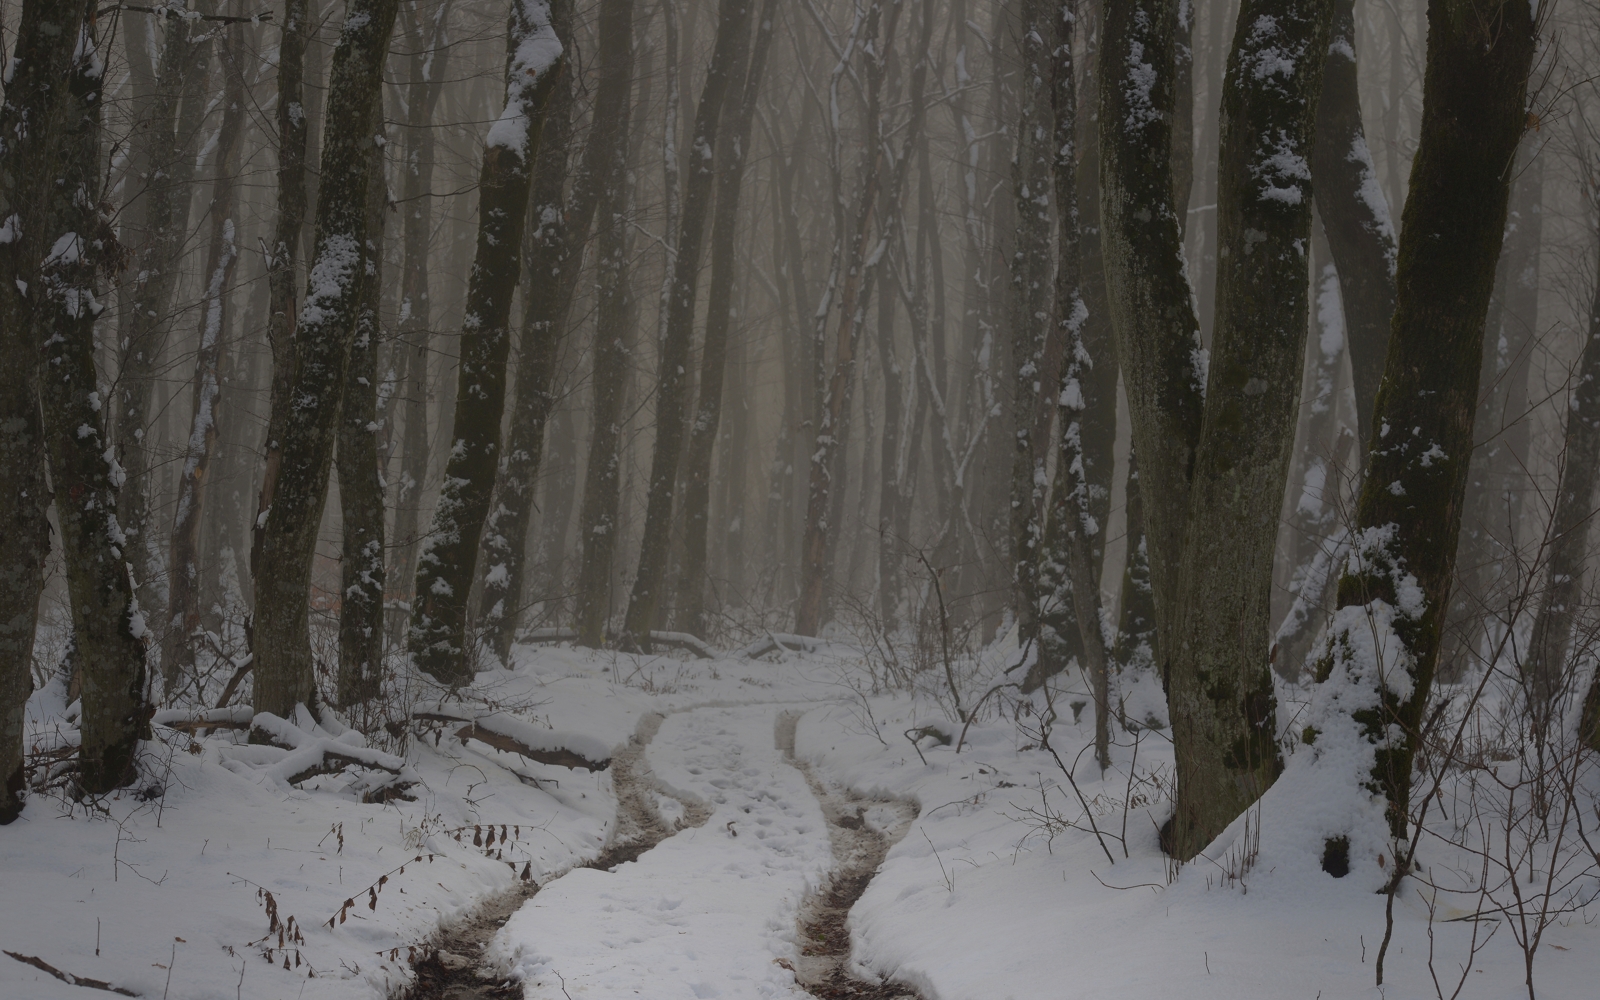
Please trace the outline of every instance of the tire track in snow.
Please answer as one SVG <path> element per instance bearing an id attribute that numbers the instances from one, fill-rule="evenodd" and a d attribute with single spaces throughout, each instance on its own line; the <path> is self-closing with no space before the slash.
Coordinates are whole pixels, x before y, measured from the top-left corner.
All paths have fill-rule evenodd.
<path id="1" fill-rule="evenodd" d="M 471 914 L 432 940 L 424 958 L 412 966 L 417 978 L 401 995 L 407 1000 L 521 1000 L 525 992 L 521 983 L 509 979 L 503 966 L 483 957 L 488 945 L 510 917 L 542 889 L 539 883 L 519 883 L 507 890 L 487 897 Z M 703 825 L 712 813 L 708 805 L 696 797 L 670 789 L 652 773 L 644 752 L 667 717 L 658 711 L 642 715 L 627 745 L 611 757 L 612 784 L 618 801 L 617 817 L 605 847 L 597 858 L 579 867 L 606 870 L 636 859 L 667 837 L 683 829 Z M 658 807 L 656 795 L 676 801 L 679 815 L 669 824 Z M 559 872 L 544 881 L 545 887 L 569 872 Z"/>
<path id="2" fill-rule="evenodd" d="M 776 724 L 775 745 L 803 775 L 824 812 L 835 863 L 822 889 L 808 897 L 800 911 L 798 923 L 801 954 L 795 969 L 797 981 L 817 1000 L 922 1000 L 913 988 L 891 982 L 874 982 L 857 977 L 851 970 L 851 939 L 848 927 L 848 912 L 865 891 L 891 847 L 903 837 L 918 814 L 915 805 L 903 800 L 872 798 L 830 789 L 817 779 L 809 766 L 795 757 L 795 735 L 800 713 L 781 713 Z"/>

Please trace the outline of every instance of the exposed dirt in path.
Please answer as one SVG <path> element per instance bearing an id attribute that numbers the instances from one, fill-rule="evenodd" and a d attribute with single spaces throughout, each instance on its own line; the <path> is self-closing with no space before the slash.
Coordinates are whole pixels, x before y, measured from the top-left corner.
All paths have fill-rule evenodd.
<path id="1" fill-rule="evenodd" d="M 542 888 L 530 881 L 489 897 L 470 915 L 429 942 L 426 957 L 412 966 L 417 978 L 402 994 L 403 1000 L 521 1000 L 524 988 L 482 957 L 489 943 L 510 917 Z M 653 776 L 644 752 L 666 716 L 653 712 L 642 716 L 627 746 L 615 754 L 611 762 L 612 783 L 618 800 L 617 819 L 608 842 L 598 857 L 582 867 L 606 870 L 636 859 L 669 836 L 687 827 L 702 826 L 713 811 L 705 802 L 673 792 Z M 676 800 L 683 814 L 672 823 L 665 821 L 657 805 L 657 796 Z M 545 885 L 561 876 L 564 872 L 547 879 Z"/>
<path id="2" fill-rule="evenodd" d="M 849 911 L 864 892 L 890 848 L 902 838 L 918 813 L 911 803 L 898 800 L 870 798 L 826 787 L 794 755 L 795 731 L 800 715 L 787 711 L 778 717 L 775 735 L 776 746 L 803 773 L 827 820 L 830 843 L 836 863 L 825 888 L 806 900 L 799 914 L 799 935 L 802 952 L 794 972 L 801 986 L 819 1000 L 922 1000 L 917 991 L 901 984 L 863 980 L 850 972 L 851 941 L 847 922 Z"/>

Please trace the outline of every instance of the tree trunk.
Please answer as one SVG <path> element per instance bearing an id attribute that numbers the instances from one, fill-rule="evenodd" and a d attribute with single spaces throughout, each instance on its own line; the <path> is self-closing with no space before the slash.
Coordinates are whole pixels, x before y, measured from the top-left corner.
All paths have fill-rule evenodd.
<path id="1" fill-rule="evenodd" d="M 151 454 L 156 384 L 160 378 L 158 366 L 177 310 L 175 300 L 182 249 L 188 233 L 195 160 L 194 148 L 206 111 L 212 31 L 200 21 L 162 17 L 166 30 L 156 88 L 150 107 L 138 110 L 133 142 L 142 145 L 135 158 L 150 169 L 144 181 L 144 214 L 138 225 L 143 243 L 135 247 L 130 295 L 118 335 L 120 356 L 113 430 L 119 459 L 128 482 L 119 492 L 118 520 L 129 537 L 125 555 L 132 568 L 137 595 L 152 609 L 151 620 L 157 622 L 166 597 L 158 581 L 160 566 L 150 514 L 154 477 Z M 214 0 L 202 0 L 196 9 L 207 14 L 214 9 Z M 163 664 L 169 688 L 176 675 Z"/>
<path id="2" fill-rule="evenodd" d="M 527 579 L 527 541 L 544 454 L 545 429 L 556 403 L 553 384 L 583 247 L 570 244 L 563 214 L 571 142 L 574 89 L 571 71 L 564 65 L 553 84 L 529 198 L 529 220 L 533 227 L 525 251 L 525 309 L 516 370 L 515 399 L 505 457 L 498 478 L 495 507 L 483 538 L 489 569 L 484 579 L 480 624 L 488 647 L 499 661 L 506 664 L 524 608 Z M 558 0 L 551 6 L 551 23 L 564 48 L 569 47 L 572 34 L 572 1 Z"/>
<path id="3" fill-rule="evenodd" d="M 315 710 L 318 698 L 308 632 L 310 576 L 316 540 L 324 508 L 351 343 L 355 336 L 360 304 L 359 273 L 367 232 L 368 153 L 374 138 L 369 128 L 331 129 L 322 148 L 315 245 L 306 295 L 294 335 L 294 380 L 284 401 L 288 412 L 277 415 L 281 429 L 277 479 L 261 539 L 259 566 L 273 569 L 256 575 L 256 614 L 254 632 L 255 709 L 287 717 L 300 702 Z M 328 95 L 328 119 L 341 122 L 370 123 L 381 98 L 382 74 L 398 0 L 351 0 L 333 59 Z"/>
<path id="4" fill-rule="evenodd" d="M 1102 242 L 1109 310 L 1114 329 L 1118 359 L 1127 393 L 1134 447 L 1140 458 L 1139 488 L 1157 622 L 1157 644 L 1164 658 L 1173 647 L 1178 570 L 1188 502 L 1189 476 L 1200 434 L 1205 367 L 1189 285 L 1182 266 L 1182 241 L 1173 200 L 1171 110 L 1174 99 L 1174 33 L 1177 0 L 1141 0 L 1135 3 L 1106 5 L 1100 60 L 1100 155 Z"/>
<path id="5" fill-rule="evenodd" d="M 33 328 L 42 356 L 40 390 L 50 474 L 54 482 L 82 688 L 80 779 L 83 790 L 96 795 L 133 783 L 139 740 L 150 736 L 145 708 L 146 627 L 134 596 L 122 549 L 127 544 L 115 518 L 120 472 L 110 458 L 95 366 L 94 287 L 112 243 L 109 221 L 101 215 L 101 115 L 104 63 L 94 36 L 92 7 L 76 46 L 68 92 L 59 109 L 61 131 L 53 140 L 59 159 L 49 187 L 45 238 L 52 248 L 43 260 Z"/>
<path id="6" fill-rule="evenodd" d="M 578 643 L 597 648 L 603 644 L 611 607 L 612 568 L 619 535 L 618 514 L 621 485 L 621 426 L 631 339 L 631 304 L 627 232 L 629 223 L 628 146 L 633 78 L 634 0 L 604 0 L 600 9 L 597 57 L 599 66 L 594 127 L 585 154 L 584 175 L 596 199 L 596 318 L 592 387 L 592 430 L 579 519 L 582 554 L 577 605 Z"/>
<path id="7" fill-rule="evenodd" d="M 406 30 L 416 49 L 412 54 L 407 91 L 407 145 L 402 196 L 405 207 L 400 295 L 400 349 L 408 352 L 408 373 L 403 410 L 404 430 L 393 527 L 394 554 L 387 577 L 391 585 L 403 588 L 388 615 L 389 642 L 400 645 L 408 622 L 417 558 L 420 548 L 420 505 L 430 466 L 428 403 L 430 389 L 429 368 L 433 355 L 429 266 L 433 232 L 432 187 L 436 144 L 433 120 L 452 49 L 446 32 L 449 3 L 439 5 L 431 26 L 421 19 L 415 3 L 407 12 Z"/>
<path id="8" fill-rule="evenodd" d="M 735 236 L 740 217 L 738 211 L 745 163 L 750 143 L 752 124 L 777 15 L 776 0 L 764 0 L 745 79 L 734 82 L 732 116 L 720 133 L 714 170 L 717 174 L 716 203 L 711 236 L 711 274 L 701 368 L 698 405 L 691 423 L 684 473 L 685 552 L 676 586 L 675 629 L 702 637 L 706 634 L 705 607 L 708 527 L 712 457 L 720 426 L 736 267 Z"/>
<path id="9" fill-rule="evenodd" d="M 1057 334 L 1063 342 L 1064 365 L 1054 386 L 1061 424 L 1055 479 L 1040 571 L 1041 590 L 1048 586 L 1050 605 L 1068 607 L 1081 637 L 1083 668 L 1091 683 L 1095 705 L 1095 753 L 1102 772 L 1109 766 L 1110 719 L 1109 674 L 1097 570 L 1091 555 L 1090 540 L 1101 531 L 1091 512 L 1090 462 L 1084 447 L 1086 402 L 1082 383 L 1096 361 L 1083 337 L 1088 311 L 1081 296 L 1078 218 L 1074 210 L 1057 211 L 1057 267 L 1054 287 Z M 1067 3 L 1054 5 L 1051 58 L 1051 102 L 1054 113 L 1052 172 L 1057 206 L 1074 206 L 1077 200 L 1074 156 L 1078 122 L 1073 60 L 1074 21 Z M 1114 398 L 1096 400 L 1101 405 L 1115 405 Z M 1105 414 L 1095 414 L 1096 420 L 1105 421 Z"/>
<path id="10" fill-rule="evenodd" d="M 1021 75 L 1016 147 L 1012 165 L 1012 187 L 1017 221 L 1011 265 L 1012 307 L 1012 363 L 1011 408 L 1014 424 L 1010 503 L 1010 530 L 1012 603 L 1021 642 L 1028 646 L 1037 641 L 1043 593 L 1038 578 L 1049 484 L 1046 473 L 1053 405 L 1050 395 L 1059 388 L 1064 330 L 1051 319 L 1051 175 L 1057 149 L 1052 121 L 1054 22 L 1062 20 L 1063 10 L 1050 0 L 1025 0 L 1020 9 Z M 1078 304 L 1076 261 L 1062 268 L 1070 273 L 1072 305 Z M 1064 261 L 1069 249 L 1062 245 L 1057 251 Z"/>
<path id="11" fill-rule="evenodd" d="M 1387 801 L 1388 831 L 1363 831 L 1362 842 L 1375 852 L 1406 832 L 1413 762 L 1424 708 L 1429 702 L 1454 562 L 1473 437 L 1485 320 L 1500 250 L 1514 155 L 1527 121 L 1524 99 L 1536 40 L 1531 8 L 1505 3 L 1490 21 L 1468 0 L 1431 0 L 1421 136 L 1411 175 L 1399 242 L 1396 309 L 1383 380 L 1378 392 L 1367 476 L 1356 510 L 1357 546 L 1343 580 L 1319 680 L 1338 674 L 1337 683 L 1324 684 L 1308 719 L 1329 741 L 1366 748 L 1372 755 L 1371 782 Z M 1347 785 L 1351 766 L 1346 755 L 1330 778 Z M 1370 651 L 1384 649 L 1389 670 Z"/>
<path id="12" fill-rule="evenodd" d="M 716 149 L 723 108 L 735 66 L 742 64 L 748 51 L 753 0 L 720 0 L 716 39 L 699 102 L 691 145 L 692 158 L 684 193 L 681 222 L 673 262 L 673 287 L 661 350 L 656 393 L 655 436 L 639 564 L 624 623 L 623 648 L 649 649 L 649 633 L 655 627 L 665 587 L 676 485 L 684 439 L 690 347 L 706 221 L 710 211 Z"/>
<path id="13" fill-rule="evenodd" d="M 294 383 L 297 262 L 307 206 L 306 182 L 307 116 L 302 104 L 305 51 L 310 30 L 308 0 L 285 0 L 279 46 L 277 110 L 278 136 L 278 193 L 274 233 L 266 264 L 269 296 L 267 335 L 273 361 L 263 468 L 251 549 L 252 576 L 261 575 L 260 551 L 267 513 L 272 505 L 282 458 L 283 423 L 290 411 L 289 392 Z"/>
<path id="14" fill-rule="evenodd" d="M 856 349 L 876 266 L 868 262 L 868 245 L 881 185 L 883 132 L 881 89 L 886 59 L 900 6 L 889 7 L 887 27 L 880 32 L 884 4 L 875 0 L 865 14 L 866 119 L 869 138 L 862 151 L 862 186 L 850 230 L 845 229 L 840 188 L 842 171 L 836 146 L 834 168 L 836 245 L 824 308 L 818 311 L 813 352 L 816 419 L 813 450 L 810 461 L 805 531 L 802 545 L 800 593 L 796 606 L 796 633 L 816 636 L 824 621 L 824 604 L 831 578 L 830 541 L 837 538 L 844 491 L 843 474 L 851 399 L 856 375 Z M 826 324 L 836 287 L 839 304 L 831 372 L 826 363 Z M 834 87 L 847 67 L 842 58 L 834 75 Z"/>
<path id="15" fill-rule="evenodd" d="M 31 665 L 39 600 L 50 543 L 44 465 L 44 432 L 39 411 L 37 349 L 33 328 L 33 302 L 25 289 L 39 286 L 38 263 L 50 249 L 45 230 L 46 202 L 58 150 L 52 125 L 57 121 L 83 20 L 83 5 L 25 0 L 17 26 L 14 53 L 0 109 L 0 133 L 9 139 L 0 149 L 0 467 L 6 471 L 0 490 L 0 783 L 0 826 L 14 821 L 21 810 L 26 789 L 23 736 L 24 708 L 32 689 Z M 36 128 L 21 127 L 29 122 L 42 124 Z"/>
<path id="16" fill-rule="evenodd" d="M 1333 0 L 1333 14 L 1316 123 L 1316 137 L 1310 159 L 1316 203 L 1337 271 L 1356 400 L 1358 440 L 1364 445 L 1370 439 L 1373 408 L 1383 369 L 1394 306 L 1396 246 L 1390 213 L 1365 136 L 1359 103 L 1353 0 Z"/>
<path id="17" fill-rule="evenodd" d="M 408 643 L 418 667 L 454 689 L 471 681 L 474 671 L 467 619 L 470 593 L 476 575 L 479 543 L 499 463 L 510 339 L 509 314 L 521 271 L 521 254 L 531 180 L 540 142 L 545 106 L 560 68 L 561 45 L 551 24 L 549 6 L 541 0 L 513 0 L 508 49 L 505 110 L 489 131 L 479 183 L 479 227 L 477 248 L 469 280 L 450 456 L 427 544 L 419 560 Z"/>
<path id="18" fill-rule="evenodd" d="M 368 153 L 366 237 L 358 286 L 359 306 L 340 413 L 336 458 L 342 526 L 339 655 L 336 694 L 338 705 L 346 710 L 379 695 L 383 677 L 385 561 L 384 556 L 384 493 L 378 444 L 378 350 L 382 335 L 380 318 L 384 215 L 389 201 L 385 165 L 385 144 L 373 143 Z M 375 115 L 371 127 L 374 135 L 383 136 L 383 118 Z"/>
<path id="19" fill-rule="evenodd" d="M 1570 655 L 1584 595 L 1596 482 L 1600 477 L 1600 266 L 1597 273 L 1584 347 L 1571 383 L 1558 489 L 1548 536 L 1549 553 L 1537 614 L 1522 672 L 1537 736 L 1544 738 L 1559 698 L 1571 682 L 1575 666 Z M 1595 717 L 1586 711 L 1581 732 L 1594 744 Z M 1593 192 L 1594 177 L 1585 178 Z"/>
<path id="20" fill-rule="evenodd" d="M 182 675 L 194 671 L 195 650 L 189 639 L 200 625 L 202 588 L 200 544 L 221 400 L 221 364 L 228 321 L 228 296 L 238 255 L 235 187 L 246 96 L 239 58 L 237 25 L 222 29 L 219 68 L 224 77 L 223 115 L 212 156 L 216 174 L 212 186 L 210 212 L 212 224 L 204 272 L 205 288 L 200 305 L 201 321 L 194 379 L 190 426 L 179 483 L 170 550 L 170 597 L 167 610 L 167 625 L 161 637 L 165 700 L 170 703 L 181 686 Z"/>

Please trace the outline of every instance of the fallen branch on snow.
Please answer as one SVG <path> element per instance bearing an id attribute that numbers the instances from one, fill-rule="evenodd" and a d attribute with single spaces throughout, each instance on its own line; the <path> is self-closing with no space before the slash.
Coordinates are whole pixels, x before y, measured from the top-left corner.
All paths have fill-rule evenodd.
<path id="1" fill-rule="evenodd" d="M 58 969 L 38 957 L 22 955 L 8 950 L 3 953 L 15 960 L 36 968 L 70 985 L 100 990 L 126 996 L 137 997 L 142 995 L 125 988 L 115 986 L 103 981 L 77 976 Z"/>

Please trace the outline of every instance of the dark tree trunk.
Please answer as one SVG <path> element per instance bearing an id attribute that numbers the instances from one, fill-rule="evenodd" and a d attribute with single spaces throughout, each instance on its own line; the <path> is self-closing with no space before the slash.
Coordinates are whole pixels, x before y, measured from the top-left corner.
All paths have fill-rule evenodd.
<path id="1" fill-rule="evenodd" d="M 1438 657 L 1440 632 L 1453 572 L 1477 406 L 1484 326 L 1505 224 L 1511 166 L 1527 120 L 1524 100 L 1536 40 L 1530 7 L 1510 2 L 1495 9 L 1493 19 L 1468 0 L 1431 0 L 1421 136 L 1411 173 L 1399 244 L 1396 309 L 1384 374 L 1377 397 L 1368 471 L 1354 522 L 1361 541 L 1351 562 L 1364 570 L 1343 577 L 1321 678 L 1340 671 L 1340 705 L 1360 705 L 1350 692 L 1366 691 L 1372 708 L 1332 708 L 1323 723 L 1357 730 L 1374 749 L 1372 781 L 1387 797 L 1389 833 L 1402 838 L 1406 832 L 1413 762 Z M 1383 666 L 1358 650 L 1395 641 L 1405 677 L 1385 678 Z"/>
<path id="2" fill-rule="evenodd" d="M 673 264 L 673 283 L 657 378 L 654 445 L 639 563 L 621 637 L 623 648 L 649 649 L 649 632 L 655 627 L 664 594 L 674 507 L 674 494 L 684 440 L 690 347 L 706 222 L 710 210 L 715 171 L 712 153 L 717 147 L 723 107 L 735 68 L 744 62 L 749 45 L 753 0 L 721 0 L 716 38 L 698 106 L 690 149 L 694 152 L 684 191 L 682 215 Z"/>
<path id="3" fill-rule="evenodd" d="M 359 303 L 355 335 L 351 348 L 339 421 L 336 459 L 342 526 L 339 655 L 336 695 L 339 706 L 347 709 L 378 696 L 383 681 L 383 604 L 385 585 L 384 532 L 385 509 L 378 443 L 378 351 L 382 336 L 380 318 L 384 217 L 388 202 L 384 146 L 374 142 L 368 152 L 367 229 L 358 289 Z M 377 115 L 371 125 L 374 135 L 383 135 L 383 119 Z"/>
<path id="4" fill-rule="evenodd" d="M 1054 389 L 1061 423 L 1056 470 L 1039 575 L 1047 610 L 1064 619 L 1069 613 L 1080 635 L 1084 669 L 1091 683 L 1095 707 L 1095 753 L 1102 771 L 1109 766 L 1110 724 L 1109 673 L 1097 572 L 1090 541 L 1101 531 L 1091 512 L 1090 460 L 1084 448 L 1087 405 L 1082 383 L 1095 363 L 1083 335 L 1088 312 L 1081 295 L 1078 214 L 1069 208 L 1056 213 L 1058 263 L 1054 285 L 1057 334 L 1063 342 L 1064 363 Z M 1054 7 L 1051 59 L 1051 101 L 1055 117 L 1052 140 L 1054 192 L 1058 206 L 1075 206 L 1077 201 L 1074 155 L 1077 130 L 1077 102 L 1074 79 L 1073 50 L 1074 20 L 1066 3 Z M 1106 421 L 1104 413 L 1093 415 L 1096 421 Z M 1114 405 L 1114 399 L 1096 402 Z"/>
<path id="5" fill-rule="evenodd" d="M 621 426 L 630 352 L 632 307 L 628 260 L 629 193 L 627 172 L 633 77 L 634 0 L 605 0 L 600 9 L 598 62 L 600 75 L 596 95 L 595 125 L 585 153 L 584 176 L 596 223 L 596 322 L 592 386 L 592 428 L 579 521 L 582 552 L 576 617 L 579 643 L 595 648 L 603 645 L 611 607 L 612 566 L 620 533 L 618 520 L 621 486 Z"/>
<path id="6" fill-rule="evenodd" d="M 1037 641 L 1042 598 L 1039 574 L 1049 484 L 1046 475 L 1052 415 L 1057 406 L 1051 395 L 1058 391 L 1064 332 L 1053 320 L 1051 277 L 1052 170 L 1057 150 L 1052 121 L 1054 22 L 1062 20 L 1062 9 L 1050 0 L 1025 0 L 1020 9 L 1021 75 L 1016 146 L 1012 166 L 1012 190 L 1017 220 L 1010 270 L 1012 298 L 1011 411 L 1014 424 L 1010 503 L 1010 533 L 1012 602 L 1021 641 L 1028 646 Z M 1062 269 L 1070 273 L 1072 304 L 1077 305 L 1077 269 L 1075 260 Z M 1069 249 L 1061 246 L 1058 250 L 1064 261 Z"/>
<path id="7" fill-rule="evenodd" d="M 1158 646 L 1165 656 L 1174 636 L 1178 569 L 1187 509 L 1190 471 L 1198 443 L 1203 405 L 1204 367 L 1199 363 L 1200 333 L 1182 263 L 1181 232 L 1173 203 L 1171 110 L 1175 97 L 1175 31 L 1177 0 L 1139 0 L 1135 3 L 1106 5 L 1099 66 L 1100 108 L 1101 246 L 1118 359 L 1127 393 L 1134 447 L 1141 458 L 1139 488 L 1157 618 Z"/>
<path id="8" fill-rule="evenodd" d="M 221 408 L 221 367 L 228 321 L 228 299 L 237 258 L 238 223 L 235 208 L 235 176 L 239 166 L 239 147 L 246 111 L 246 96 L 239 58 L 238 26 L 223 28 L 218 67 L 224 77 L 223 115 L 212 156 L 216 175 L 212 183 L 210 211 L 212 223 L 203 277 L 206 284 L 200 305 L 201 316 L 190 425 L 179 482 L 169 559 L 170 596 L 162 642 L 162 666 L 167 679 L 166 699 L 170 702 L 181 686 L 182 675 L 193 670 L 196 652 L 189 640 L 201 622 L 202 572 L 200 546 Z"/>
<path id="9" fill-rule="evenodd" d="M 570 243 L 563 216 L 570 150 L 574 89 L 570 70 L 563 65 L 546 108 L 544 128 L 529 197 L 529 222 L 532 227 L 525 251 L 525 309 L 516 370 L 515 399 L 505 457 L 498 478 L 495 506 L 483 538 L 489 569 L 484 579 L 480 623 L 487 645 L 500 662 L 506 663 L 526 604 L 528 534 L 534 511 L 534 498 L 543 464 L 546 426 L 555 405 L 554 379 L 582 247 Z M 572 36 L 572 0 L 557 0 L 551 5 L 552 25 L 565 49 Z"/>
<path id="10" fill-rule="evenodd" d="M 139 740 L 149 736 L 145 700 L 146 655 L 144 618 L 134 597 L 123 551 L 125 540 L 115 518 L 120 472 L 111 460 L 96 375 L 93 302 L 97 276 L 113 247 L 109 222 L 101 213 L 101 118 L 104 59 L 97 50 L 92 6 L 77 44 L 69 87 L 60 108 L 60 131 L 53 139 L 59 161 L 49 184 L 45 238 L 52 248 L 43 260 L 33 330 L 41 353 L 40 400 L 44 417 L 50 474 L 55 488 L 82 689 L 80 783 L 92 795 L 133 783 Z"/>
<path id="11" fill-rule="evenodd" d="M 0 148 L 0 301 L 0 468 L 6 471 L 0 483 L 0 783 L 0 826 L 15 821 L 25 802 L 23 710 L 33 687 L 31 669 L 39 600 L 50 543 L 46 509 L 49 501 L 44 474 L 44 436 L 37 389 L 38 357 L 33 328 L 34 301 L 25 289 L 39 287 L 38 263 L 50 249 L 45 227 L 46 201 L 58 151 L 52 127 L 64 94 L 83 20 L 83 5 L 26 0 L 17 23 L 12 68 L 0 107 L 0 133 L 9 138 Z"/>
<path id="12" fill-rule="evenodd" d="M 684 492 L 685 550 L 676 587 L 675 627 L 681 631 L 705 637 L 706 566 L 712 456 L 720 427 L 736 266 L 735 241 L 743 173 L 750 143 L 752 125 L 777 15 L 776 0 L 765 0 L 744 80 L 735 82 L 731 117 L 722 129 L 714 169 L 717 173 L 716 202 L 711 235 L 711 277 L 708 293 L 709 302 L 703 346 L 698 404 L 690 426 L 688 446 L 684 461 Z"/>
<path id="13" fill-rule="evenodd" d="M 260 555 L 266 515 L 273 503 L 282 457 L 283 422 L 290 412 L 289 393 L 295 379 L 296 269 L 307 207 L 306 183 L 307 115 L 302 103 L 305 51 L 310 30 L 308 0 L 285 0 L 280 36 L 277 106 L 278 141 L 277 200 L 274 232 L 267 261 L 269 296 L 267 335 L 273 359 L 263 468 L 251 549 L 251 574 L 257 577 L 262 569 Z"/>
<path id="14" fill-rule="evenodd" d="M 1358 438 L 1363 444 L 1370 438 L 1373 407 L 1384 365 L 1395 298 L 1394 274 L 1396 246 L 1389 210 L 1366 139 L 1359 105 L 1353 0 L 1333 0 L 1333 17 L 1317 115 L 1316 136 L 1310 160 L 1317 206 L 1337 270 L 1356 401 Z"/>
<path id="15" fill-rule="evenodd" d="M 1168 845 L 1181 859 L 1195 856 L 1274 781 L 1281 768 L 1276 743 L 1275 701 L 1268 651 L 1273 558 L 1297 415 L 1308 314 L 1308 274 L 1312 196 L 1308 163 L 1314 141 L 1322 53 L 1326 51 L 1331 11 L 1329 0 L 1244 0 L 1223 94 L 1218 196 L 1219 261 L 1215 320 L 1203 423 L 1195 455 L 1178 583 L 1177 642 L 1162 647 L 1176 760 L 1177 796 Z"/>
<path id="16" fill-rule="evenodd" d="M 257 573 L 254 639 L 255 709 L 287 717 L 301 702 L 316 710 L 318 697 L 309 641 L 308 620 L 311 565 L 324 508 L 351 345 L 355 336 L 360 304 L 359 273 L 366 237 L 370 145 L 375 141 L 370 128 L 331 129 L 322 147 L 315 244 L 307 291 L 294 334 L 294 381 L 283 403 L 294 402 L 278 419 L 281 430 L 277 480 L 261 537 L 259 566 L 272 568 L 272 573 Z M 329 76 L 328 119 L 345 122 L 371 122 L 381 97 L 382 73 L 399 0 L 351 0 Z"/>
<path id="17" fill-rule="evenodd" d="M 408 644 L 419 668 L 454 688 L 470 682 L 474 673 L 467 621 L 470 592 L 476 576 L 479 542 L 499 464 L 510 335 L 510 307 L 521 273 L 521 256 L 531 180 L 540 142 L 545 106 L 559 71 L 561 46 L 549 19 L 549 7 L 539 0 L 513 0 L 507 59 L 505 109 L 490 130 L 479 182 L 479 227 L 477 249 L 469 279 L 451 448 L 427 546 L 419 559 Z"/>

